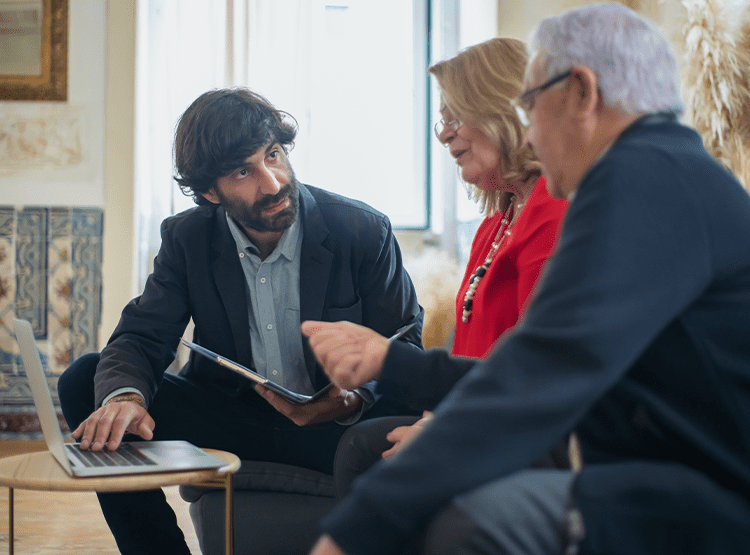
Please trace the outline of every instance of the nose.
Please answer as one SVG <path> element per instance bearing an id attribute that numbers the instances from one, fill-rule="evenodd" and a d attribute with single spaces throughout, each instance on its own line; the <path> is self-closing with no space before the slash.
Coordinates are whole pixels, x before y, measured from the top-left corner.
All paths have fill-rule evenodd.
<path id="1" fill-rule="evenodd" d="M 448 146 L 452 140 L 456 137 L 456 129 L 455 131 L 451 125 L 445 125 L 442 130 L 438 136 L 439 142 L 444 146 Z"/>
<path id="2" fill-rule="evenodd" d="M 259 181 L 258 192 L 262 195 L 275 195 L 280 191 L 283 185 L 280 183 L 279 178 L 273 168 L 270 168 L 263 164 L 262 170 L 259 173 Z"/>

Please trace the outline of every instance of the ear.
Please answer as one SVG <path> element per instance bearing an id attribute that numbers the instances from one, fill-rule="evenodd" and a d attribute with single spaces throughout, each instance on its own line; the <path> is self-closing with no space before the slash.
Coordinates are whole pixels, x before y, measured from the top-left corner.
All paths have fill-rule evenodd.
<path id="1" fill-rule="evenodd" d="M 582 116 L 590 115 L 598 108 L 601 98 L 599 91 L 597 78 L 594 72 L 586 66 L 579 65 L 572 68 L 570 79 L 572 95 L 571 100 L 573 102 L 575 111 Z"/>
<path id="2" fill-rule="evenodd" d="M 204 193 L 199 193 L 201 196 L 210 202 L 216 204 L 220 204 L 220 200 L 218 196 L 217 196 L 214 188 L 213 187 Z"/>

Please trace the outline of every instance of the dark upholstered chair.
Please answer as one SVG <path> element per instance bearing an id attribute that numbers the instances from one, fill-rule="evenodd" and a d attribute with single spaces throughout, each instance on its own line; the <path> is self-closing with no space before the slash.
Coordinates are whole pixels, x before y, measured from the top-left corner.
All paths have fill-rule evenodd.
<path id="1" fill-rule="evenodd" d="M 234 548 L 237 555 L 294 555 L 307 553 L 320 533 L 317 522 L 336 504 L 333 476 L 312 470 L 283 464 L 251 461 L 243 461 L 240 469 L 234 476 Z M 181 486 L 180 496 L 190 504 L 189 510 L 203 555 L 224 554 L 224 495 L 222 490 L 189 486 Z"/>

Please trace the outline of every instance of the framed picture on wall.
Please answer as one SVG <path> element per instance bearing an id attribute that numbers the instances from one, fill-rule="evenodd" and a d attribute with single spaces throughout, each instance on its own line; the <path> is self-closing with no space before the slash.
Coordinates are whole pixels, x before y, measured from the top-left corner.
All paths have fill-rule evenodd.
<path id="1" fill-rule="evenodd" d="M 0 101 L 18 100 L 23 101 L 67 101 L 68 25 L 68 0 L 0 0 Z"/>

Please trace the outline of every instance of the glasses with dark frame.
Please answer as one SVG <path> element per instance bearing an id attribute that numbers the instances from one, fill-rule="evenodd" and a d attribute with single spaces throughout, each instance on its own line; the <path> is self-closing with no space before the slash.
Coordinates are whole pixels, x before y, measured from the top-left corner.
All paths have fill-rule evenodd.
<path id="1" fill-rule="evenodd" d="M 528 114 L 534 107 L 536 99 L 545 91 L 555 85 L 568 78 L 571 74 L 573 70 L 569 70 L 551 78 L 540 85 L 527 90 L 524 92 L 512 103 L 519 113 L 524 124 L 528 126 Z"/>

